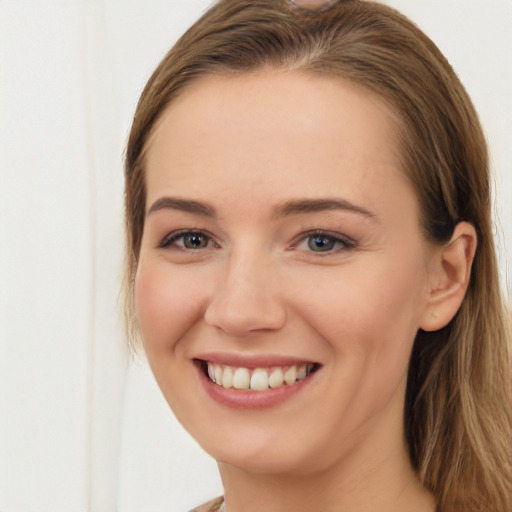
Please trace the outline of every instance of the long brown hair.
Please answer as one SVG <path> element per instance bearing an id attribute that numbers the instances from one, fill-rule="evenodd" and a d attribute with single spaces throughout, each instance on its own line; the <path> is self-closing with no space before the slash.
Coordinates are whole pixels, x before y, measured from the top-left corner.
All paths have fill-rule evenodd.
<path id="1" fill-rule="evenodd" d="M 394 110 L 400 120 L 400 140 L 404 172 L 417 193 L 425 238 L 439 245 L 449 240 L 458 221 L 470 222 L 477 230 L 478 242 L 469 288 L 457 316 L 444 328 L 434 333 L 418 332 L 411 357 L 405 405 L 405 433 L 413 464 L 426 488 L 434 494 L 441 512 L 510 512 L 512 508 L 510 357 L 510 333 L 500 288 L 492 231 L 489 168 L 486 142 L 472 102 L 448 62 L 431 40 L 399 12 L 381 4 L 357 0 L 341 1 L 325 12 L 313 14 L 296 12 L 283 0 L 221 0 L 196 22 L 167 54 L 150 79 L 140 98 L 127 146 L 125 169 L 125 223 L 127 238 L 126 277 L 126 312 L 128 324 L 134 326 L 133 287 L 145 218 L 145 196 L 144 161 L 146 142 L 155 124 L 170 103 L 193 81 L 203 75 L 219 73 L 247 73 L 264 67 L 294 69 L 349 80 L 374 92 Z"/>

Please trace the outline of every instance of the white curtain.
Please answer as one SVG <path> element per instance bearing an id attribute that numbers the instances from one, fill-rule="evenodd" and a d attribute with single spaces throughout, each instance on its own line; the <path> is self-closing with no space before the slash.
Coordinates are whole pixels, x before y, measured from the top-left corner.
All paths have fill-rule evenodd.
<path id="1" fill-rule="evenodd" d="M 122 152 L 136 102 L 147 77 L 176 38 L 211 3 L 206 0 L 0 0 L 0 512 L 180 512 L 222 492 L 214 464 L 180 428 L 165 404 L 143 360 L 130 361 L 125 347 L 119 312 L 119 288 L 123 247 L 122 228 Z M 429 33 L 449 58 L 473 97 L 490 141 L 496 177 L 497 222 L 504 282 L 511 286 L 512 250 L 512 40 L 512 2 L 508 0 L 389 0 L 389 4 L 400 8 Z"/>

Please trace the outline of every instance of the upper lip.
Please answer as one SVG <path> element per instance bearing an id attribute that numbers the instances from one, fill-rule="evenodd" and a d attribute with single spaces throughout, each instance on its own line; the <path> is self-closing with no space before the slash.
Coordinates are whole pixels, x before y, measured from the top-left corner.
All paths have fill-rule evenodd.
<path id="1" fill-rule="evenodd" d="M 228 366 L 250 368 L 266 367 L 287 366 L 298 365 L 310 363 L 317 364 L 314 360 L 290 356 L 271 354 L 246 354 L 234 353 L 210 352 L 200 354 L 194 357 L 194 359 Z"/>

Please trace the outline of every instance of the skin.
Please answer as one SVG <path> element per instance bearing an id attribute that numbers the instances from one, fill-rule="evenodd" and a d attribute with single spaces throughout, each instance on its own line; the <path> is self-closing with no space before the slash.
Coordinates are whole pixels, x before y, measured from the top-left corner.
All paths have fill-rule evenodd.
<path id="1" fill-rule="evenodd" d="M 403 407 L 409 357 L 417 329 L 438 329 L 453 316 L 464 293 L 475 243 L 471 228 L 461 223 L 448 249 L 428 245 L 420 232 L 417 200 L 402 171 L 396 141 L 395 118 L 385 105 L 368 91 L 339 80 L 273 70 L 242 76 L 210 76 L 194 82 L 165 112 L 149 140 L 146 162 L 147 211 L 135 289 L 136 311 L 148 359 L 165 398 L 186 429 L 219 463 L 229 512 L 272 511 L 434 511 L 433 500 L 418 481 L 410 465 L 403 433 Z M 194 359 L 210 351 L 240 355 L 266 355 L 298 358 L 322 365 L 303 389 L 279 405 L 243 411 L 217 403 L 204 391 Z M 345 208 L 283 210 L 283 204 L 304 199 L 333 199 L 347 201 L 366 213 Z M 311 249 L 311 231 L 321 229 L 350 243 L 333 242 L 332 249 L 319 253 Z M 183 230 L 201 230 L 203 247 L 186 249 L 180 237 L 163 247 L 170 234 Z M 204 211 L 186 211 L 175 202 L 153 207 L 164 196 L 200 203 Z"/>

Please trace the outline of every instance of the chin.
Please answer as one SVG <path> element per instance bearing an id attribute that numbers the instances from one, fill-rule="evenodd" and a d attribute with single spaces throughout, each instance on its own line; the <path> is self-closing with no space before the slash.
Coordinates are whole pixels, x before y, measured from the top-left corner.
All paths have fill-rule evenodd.
<path id="1" fill-rule="evenodd" d="M 228 465 L 249 473 L 256 474 L 302 476 L 326 469 L 332 462 L 325 456 L 305 442 L 301 435 L 295 439 L 288 433 L 273 436 L 261 435 L 261 432 L 257 432 L 252 435 L 245 435 L 240 438 L 225 430 L 221 439 L 199 439 L 202 448 L 220 464 Z"/>
<path id="2" fill-rule="evenodd" d="M 218 457 L 214 457 L 219 464 L 229 465 L 247 473 L 266 475 L 283 475 L 296 476 L 305 475 L 311 472 L 311 468 L 303 461 L 298 457 L 292 457 L 276 456 L 275 451 L 271 452 L 266 450 L 261 452 L 256 456 L 251 456 L 238 453 L 238 454 L 229 453 L 223 454 L 217 453 Z"/>

